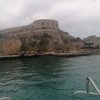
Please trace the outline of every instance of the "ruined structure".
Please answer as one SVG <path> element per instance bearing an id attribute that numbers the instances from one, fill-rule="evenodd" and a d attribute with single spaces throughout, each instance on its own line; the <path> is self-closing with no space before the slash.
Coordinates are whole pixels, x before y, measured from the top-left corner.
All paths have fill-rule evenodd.
<path id="1" fill-rule="evenodd" d="M 34 31 L 39 30 L 37 31 L 43 30 L 56 31 L 59 29 L 59 25 L 58 21 L 54 20 L 51 20 L 44 19 L 40 20 L 37 20 L 33 22 L 33 29 Z"/>
<path id="2" fill-rule="evenodd" d="M 2 33 L 3 34 L 5 39 L 4 40 L 3 42 L 2 40 L 2 44 L 6 44 L 7 45 L 3 47 L 6 48 L 6 49 L 1 49 L 1 51 L 2 53 L 2 50 L 5 51 L 4 54 L 14 54 L 19 51 L 21 50 L 30 51 L 28 50 L 33 50 L 33 51 L 40 47 L 44 50 L 43 48 L 46 47 L 47 51 L 49 50 L 53 51 L 55 49 L 56 45 L 58 50 L 62 49 L 62 50 L 66 48 L 66 44 L 70 44 L 71 41 L 71 44 L 73 43 L 72 42 L 74 38 L 75 37 L 70 36 L 67 32 L 64 32 L 60 30 L 58 21 L 54 20 L 46 19 L 39 19 L 41 20 L 37 20 L 30 24 L 25 26 L 18 27 L 5 29 L 6 30 L 1 30 L 0 33 Z M 10 39 L 16 40 L 14 42 L 10 42 L 11 41 Z M 10 48 L 10 52 L 8 49 Z M 6 51 L 4 50 L 8 50 L 9 51 Z M 9 42 L 7 42 L 8 40 Z M 70 46 L 72 46 L 70 45 L 68 45 Z M 4 46 L 0 46 L 2 47 Z M 11 48 L 9 47 L 11 46 Z M 68 50 L 68 47 L 67 48 Z"/>
<path id="3" fill-rule="evenodd" d="M 11 28 L 6 29 L 1 31 L 0 32 L 1 33 L 5 34 L 5 37 L 32 37 L 34 35 L 40 35 L 44 33 L 48 33 L 50 35 L 54 38 L 56 39 L 54 40 L 59 40 L 59 42 L 62 42 L 61 36 L 59 35 L 62 35 L 58 33 L 62 33 L 64 32 L 60 30 L 58 21 L 54 20 L 46 19 L 39 19 L 41 20 L 37 20 L 32 23 L 28 25 L 19 27 Z M 70 36 L 69 35 L 66 31 L 66 36 Z"/>

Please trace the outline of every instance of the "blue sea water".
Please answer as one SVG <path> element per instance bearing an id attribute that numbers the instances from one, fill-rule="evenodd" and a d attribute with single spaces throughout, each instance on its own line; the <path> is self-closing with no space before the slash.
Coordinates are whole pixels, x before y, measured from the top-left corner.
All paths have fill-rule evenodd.
<path id="1" fill-rule="evenodd" d="M 13 100 L 100 100 L 100 97 L 98 96 L 77 95 L 73 95 L 73 92 L 79 90 L 85 90 L 86 81 L 86 77 L 89 76 L 93 78 L 99 88 L 100 88 L 100 55 L 94 55 L 92 56 L 88 56 L 71 58 L 61 57 L 54 57 L 50 56 L 44 57 L 38 57 L 21 59 L 7 60 L 0 60 L 0 97 L 4 97 L 5 96 L 9 97 Z M 94 91 L 92 87 L 90 91 Z"/>

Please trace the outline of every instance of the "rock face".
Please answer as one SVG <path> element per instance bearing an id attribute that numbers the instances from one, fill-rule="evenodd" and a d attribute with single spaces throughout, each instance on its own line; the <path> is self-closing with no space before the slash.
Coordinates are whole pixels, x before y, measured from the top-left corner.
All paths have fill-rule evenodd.
<path id="1" fill-rule="evenodd" d="M 1 54 L 3 52 L 5 54 L 15 54 L 19 52 L 20 50 L 23 51 L 36 51 L 34 52 L 43 51 L 45 52 L 50 51 L 65 51 L 69 49 L 71 47 L 72 49 L 72 45 L 74 48 L 73 44 L 73 41 L 75 38 L 71 36 L 66 32 L 64 32 L 60 30 L 58 21 L 54 20 L 46 19 L 40 19 L 42 20 L 37 20 L 32 23 L 28 25 L 19 27 L 11 28 L 0 31 L 0 33 L 2 33 L 5 39 L 5 41 L 2 40 L 2 45 L 4 46 L 0 46 L 1 50 Z"/>
<path id="2" fill-rule="evenodd" d="M 13 54 L 14 55 L 19 53 L 21 46 L 21 41 L 17 39 L 13 39 L 9 38 L 11 39 L 0 39 L 0 55 L 12 55 Z"/>

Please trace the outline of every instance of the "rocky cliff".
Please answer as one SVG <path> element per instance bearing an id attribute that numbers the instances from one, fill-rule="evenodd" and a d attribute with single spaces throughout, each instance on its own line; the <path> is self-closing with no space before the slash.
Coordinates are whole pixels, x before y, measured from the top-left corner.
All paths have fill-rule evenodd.
<path id="1" fill-rule="evenodd" d="M 70 50 L 74 50 L 75 48 L 75 43 L 80 43 L 75 41 L 77 39 L 70 35 L 69 34 L 69 33 L 61 31 L 59 27 L 59 23 L 57 21 L 48 19 L 41 19 L 43 20 L 38 20 L 33 22 L 32 24 L 24 26 L 12 28 L 7 29 L 3 30 L 0 31 L 1 35 L 0 34 L 1 38 L 1 39 L 5 38 L 5 41 L 2 41 L 2 43 L 4 46 L 5 50 L 1 48 L 3 48 L 3 46 L 0 46 L 1 50 L 0 49 L 2 55 L 2 50 L 6 52 L 3 54 L 14 54 L 20 52 L 32 51 L 39 53 L 46 52 L 69 52 Z"/>

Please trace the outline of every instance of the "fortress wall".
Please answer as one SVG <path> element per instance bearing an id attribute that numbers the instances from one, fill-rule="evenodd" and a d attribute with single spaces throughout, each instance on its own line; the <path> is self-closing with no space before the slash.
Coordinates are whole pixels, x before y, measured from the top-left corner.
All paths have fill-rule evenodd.
<path id="1" fill-rule="evenodd" d="M 55 20 L 51 20 L 44 19 L 40 20 L 37 20 L 33 22 L 33 30 L 40 30 L 43 29 L 41 30 L 46 29 L 58 30 L 59 28 L 59 23 Z"/>
<path id="2" fill-rule="evenodd" d="M 38 33 L 39 33 L 43 31 L 47 31 L 48 33 L 48 31 L 52 32 L 56 32 L 54 31 L 58 32 L 59 28 L 59 24 L 56 20 L 42 19 L 41 20 L 37 20 L 35 21 L 31 24 L 24 26 L 18 27 L 10 28 L 3 30 L 0 31 L 1 33 L 6 34 L 4 35 L 8 37 L 13 36 L 15 37 L 19 34 L 23 34 L 23 36 L 25 32 L 27 34 L 33 33 L 31 34 Z"/>
<path id="3" fill-rule="evenodd" d="M 7 37 L 17 39 L 21 37 L 30 37 L 30 38 L 35 35 L 39 36 L 43 34 L 43 33 L 47 33 L 53 37 L 54 38 L 60 41 L 61 43 L 62 41 L 60 40 L 62 40 L 60 35 L 62 34 L 59 34 L 59 29 L 60 31 L 59 26 L 59 25 L 58 21 L 54 20 L 46 19 L 39 19 L 41 20 L 37 20 L 32 23 L 28 25 L 19 27 L 11 28 L 3 30 L 2 31 L 4 34 L 5 32 L 5 38 L 9 38 Z"/>

